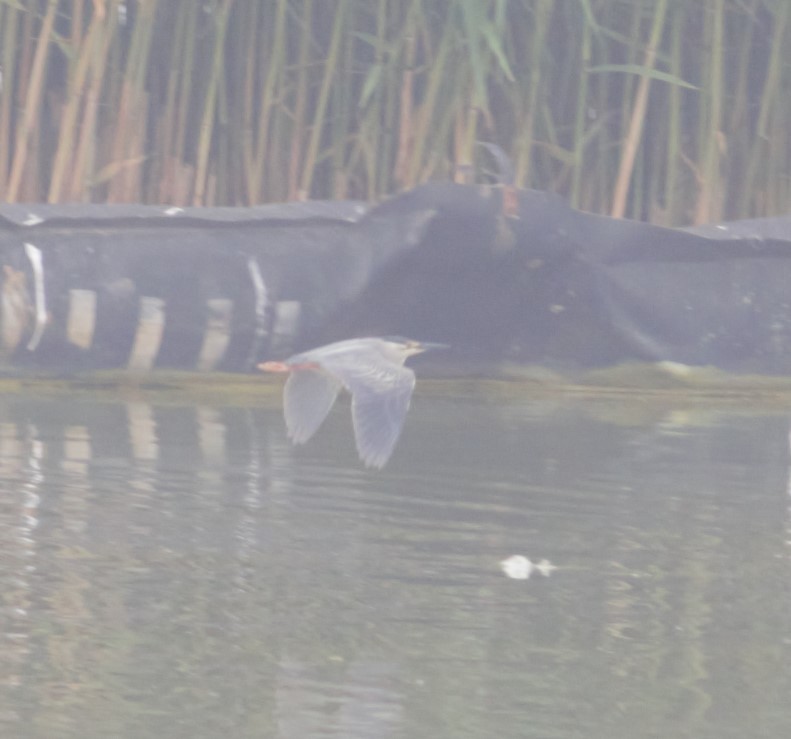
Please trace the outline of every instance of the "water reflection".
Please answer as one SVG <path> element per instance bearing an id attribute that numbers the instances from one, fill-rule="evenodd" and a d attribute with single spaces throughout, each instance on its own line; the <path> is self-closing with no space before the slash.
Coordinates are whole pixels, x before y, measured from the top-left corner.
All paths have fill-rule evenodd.
<path id="1" fill-rule="evenodd" d="M 284 437 L 279 409 L 7 397 L 0 402 L 0 638 L 0 734 L 11 736 L 242 736 L 304 737 L 471 736 L 492 737 L 785 736 L 791 728 L 787 697 L 791 684 L 790 495 L 788 420 L 782 416 L 650 407 L 643 402 L 564 404 L 472 396 L 451 398 L 416 397 L 399 449 L 383 473 L 360 469 L 349 431 L 347 410 L 339 408 L 312 444 L 295 450 Z M 520 580 L 503 576 L 501 562 L 515 554 L 554 568 Z"/>

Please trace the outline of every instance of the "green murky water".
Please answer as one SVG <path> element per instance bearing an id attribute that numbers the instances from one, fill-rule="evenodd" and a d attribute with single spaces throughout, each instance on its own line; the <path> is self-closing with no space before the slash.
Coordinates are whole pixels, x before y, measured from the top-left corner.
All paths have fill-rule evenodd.
<path id="1" fill-rule="evenodd" d="M 516 400 L 513 392 L 418 393 L 399 446 L 383 472 L 364 471 L 355 456 L 347 406 L 340 405 L 314 440 L 296 451 L 286 440 L 277 402 L 250 408 L 215 403 L 44 397 L 32 390 L 0 399 L 0 735 L 19 737 L 471 737 L 779 737 L 791 735 L 791 524 L 788 435 L 791 412 L 649 403 L 633 398 Z M 508 576 L 500 563 L 513 555 L 550 563 L 523 580 Z"/>

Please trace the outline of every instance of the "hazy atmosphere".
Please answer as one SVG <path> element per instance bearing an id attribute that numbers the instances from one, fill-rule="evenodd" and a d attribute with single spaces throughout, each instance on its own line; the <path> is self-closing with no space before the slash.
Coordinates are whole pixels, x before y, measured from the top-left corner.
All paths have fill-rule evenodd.
<path id="1" fill-rule="evenodd" d="M 791 732 L 791 0 L 0 0 L 0 738 L 17 739 L 785 739 Z"/>

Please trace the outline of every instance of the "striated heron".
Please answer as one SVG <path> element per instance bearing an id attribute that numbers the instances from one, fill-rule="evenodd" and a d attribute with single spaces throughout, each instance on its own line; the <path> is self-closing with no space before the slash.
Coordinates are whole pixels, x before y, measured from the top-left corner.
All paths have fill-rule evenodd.
<path id="1" fill-rule="evenodd" d="M 284 413 L 289 438 L 296 444 L 303 444 L 312 437 L 329 413 L 342 386 L 352 395 L 352 415 L 357 451 L 367 467 L 382 468 L 391 456 L 402 429 L 415 384 L 415 373 L 404 365 L 407 358 L 430 349 L 447 348 L 445 344 L 427 343 L 394 337 L 382 338 L 371 337 L 341 341 L 295 355 L 282 362 L 265 362 L 257 366 L 264 371 L 289 373 L 284 392 Z"/>

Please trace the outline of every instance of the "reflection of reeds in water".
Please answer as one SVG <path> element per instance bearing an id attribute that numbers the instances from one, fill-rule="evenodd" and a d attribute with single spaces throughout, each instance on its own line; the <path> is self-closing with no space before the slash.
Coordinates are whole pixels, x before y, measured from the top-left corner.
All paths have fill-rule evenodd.
<path id="1" fill-rule="evenodd" d="M 0 660 L 0 672 L 3 676 L 0 689 L 6 691 L 18 687 L 32 650 L 30 640 L 31 577 L 35 569 L 33 563 L 37 548 L 35 529 L 38 524 L 38 511 L 40 500 L 38 489 L 41 479 L 39 468 L 41 445 L 31 445 L 28 449 L 13 423 L 0 422 L 0 478 L 4 483 L 2 500 L 0 504 L 0 558 L 3 563 L 0 585 L 2 600 L 4 646 Z"/>
<path id="2" fill-rule="evenodd" d="M 251 574 L 244 566 L 258 530 L 252 513 L 266 494 L 277 495 L 264 478 L 269 459 L 277 462 L 279 453 L 291 454 L 288 440 L 269 445 L 246 409 L 154 407 L 144 402 L 110 403 L 97 406 L 63 403 L 53 411 L 46 402 L 18 408 L 13 401 L 0 407 L 0 601 L 2 649 L 0 689 L 9 700 L 0 718 L 0 727 L 15 726 L 14 736 L 23 717 L 11 708 L 35 697 L 50 719 L 62 709 L 57 726 L 44 725 L 44 734 L 69 733 L 73 707 L 105 701 L 133 640 L 131 622 L 161 606 L 159 602 L 126 602 L 126 593 L 135 593 L 135 577 L 144 579 L 152 567 L 184 567 L 180 560 L 168 561 L 172 535 L 199 536 L 205 521 L 230 500 L 238 511 L 229 543 L 239 570 L 226 573 L 230 582 L 241 587 Z M 217 494 L 203 498 L 200 520 L 172 495 L 173 487 L 193 479 Z M 247 483 L 236 497 L 221 473 L 228 465 L 227 433 L 234 434 L 233 458 Z M 98 713 L 97 721 L 123 721 L 123 706 L 118 715 Z M 121 735 L 113 725 L 101 733 Z M 168 440 L 176 444 L 159 444 L 163 433 Z M 118 588 L 119 581 L 126 583 L 127 591 Z"/>
<path id="3" fill-rule="evenodd" d="M 0 405 L 0 685 L 5 701 L 0 720 L 5 736 L 81 736 L 87 723 L 101 736 L 170 736 L 175 716 L 187 736 L 219 735 L 258 720 L 259 735 L 309 735 L 315 725 L 348 737 L 371 715 L 365 736 L 383 736 L 404 726 L 420 726 L 412 735 L 492 735 L 492 716 L 515 717 L 514 736 L 530 721 L 540 736 L 578 735 L 583 725 L 590 735 L 629 735 L 638 717 L 650 736 L 707 735 L 714 707 L 733 700 L 733 684 L 746 694 L 738 718 L 757 727 L 749 736 L 777 736 L 773 706 L 783 706 L 788 684 L 784 651 L 777 648 L 788 621 L 786 531 L 777 517 L 785 505 L 786 419 L 732 415 L 718 421 L 671 417 L 605 416 L 524 402 L 474 403 L 471 394 L 433 404 L 427 394 L 413 410 L 411 440 L 387 475 L 362 472 L 347 434 L 326 433 L 308 453 L 295 451 L 284 434 L 279 409 L 179 403 L 167 391 L 158 405 L 129 390 L 128 403 L 36 395 L 5 394 Z M 497 569 L 498 560 L 515 551 L 531 555 L 541 567 L 528 582 L 507 581 Z M 338 429 L 349 430 L 347 413 L 337 413 Z"/>
<path id="4" fill-rule="evenodd" d="M 791 109 L 785 102 L 791 69 L 782 60 L 791 40 L 790 3 L 735 0 L 684 3 L 650 0 L 624 4 L 613 0 L 471 0 L 394 2 L 386 0 L 238 0 L 105 3 L 41 1 L 34 4 L 0 3 L 2 87 L 0 94 L 0 197 L 8 201 L 149 201 L 189 204 L 242 204 L 297 198 L 371 198 L 433 178 L 464 178 L 471 165 L 486 166 L 475 140 L 495 141 L 513 157 L 517 185 L 561 192 L 577 207 L 668 224 L 787 212 L 791 185 L 791 148 L 787 143 Z"/>

